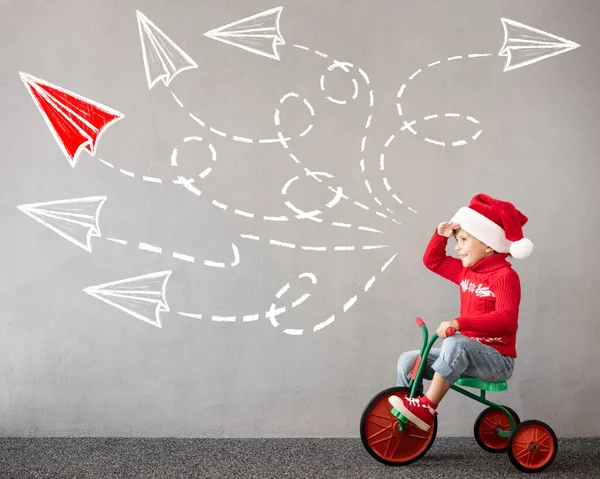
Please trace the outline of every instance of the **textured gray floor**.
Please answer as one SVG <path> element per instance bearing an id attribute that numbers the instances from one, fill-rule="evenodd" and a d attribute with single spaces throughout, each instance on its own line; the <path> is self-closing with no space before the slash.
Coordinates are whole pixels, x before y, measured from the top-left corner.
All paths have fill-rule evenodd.
<path id="1" fill-rule="evenodd" d="M 559 439 L 559 452 L 553 464 L 545 471 L 532 475 L 521 473 L 510 462 L 506 454 L 491 454 L 480 449 L 473 438 L 437 438 L 427 455 L 415 463 L 401 467 L 388 467 L 372 459 L 363 448 L 360 439 L 173 439 L 51 438 L 38 439 L 17 438 L 0 438 L 0 478 L 7 478 L 193 478 L 342 478 L 346 479 L 359 478 L 504 478 L 515 477 L 574 478 L 600 478 L 600 438 Z"/>

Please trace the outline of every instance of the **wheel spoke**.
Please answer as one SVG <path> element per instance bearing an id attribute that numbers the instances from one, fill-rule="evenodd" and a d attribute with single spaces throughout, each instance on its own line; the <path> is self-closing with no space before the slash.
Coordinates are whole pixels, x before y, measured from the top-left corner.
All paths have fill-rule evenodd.
<path id="1" fill-rule="evenodd" d="M 390 457 L 394 457 L 396 454 L 396 453 L 402 442 L 403 441 L 398 440 L 394 449 Z"/>
<path id="2" fill-rule="evenodd" d="M 377 421 L 374 420 L 370 417 L 369 416 L 368 422 L 371 424 L 375 425 L 375 426 L 384 428 L 389 427 L 390 423 L 392 422 L 391 419 L 392 418 L 385 418 L 385 421 L 377 419 L 379 420 Z M 384 422 L 383 423 L 383 424 L 380 423 Z"/>
<path id="3" fill-rule="evenodd" d="M 519 460 L 520 460 L 523 458 L 529 457 L 530 455 L 530 451 L 527 447 L 527 449 L 523 449 L 519 452 L 515 454 L 515 458 Z"/>
<path id="4" fill-rule="evenodd" d="M 394 437 L 391 435 L 387 437 L 386 437 L 374 442 L 369 441 L 372 447 L 373 446 L 383 443 L 383 442 L 391 440 Z"/>
<path id="5" fill-rule="evenodd" d="M 373 418 L 377 418 L 382 419 L 387 421 L 390 420 L 390 416 L 383 416 L 373 413 L 371 415 L 370 413 L 369 420 L 370 420 Z"/>
<path id="6" fill-rule="evenodd" d="M 390 431 L 392 426 L 391 425 L 386 427 L 385 427 L 370 436 L 369 437 L 368 439 L 370 440 L 374 438 L 383 433 L 388 432 Z"/>
<path id="7" fill-rule="evenodd" d="M 498 425 L 490 419 L 488 415 L 482 422 L 484 424 L 490 428 L 491 429 L 496 429 L 494 428 Z"/>

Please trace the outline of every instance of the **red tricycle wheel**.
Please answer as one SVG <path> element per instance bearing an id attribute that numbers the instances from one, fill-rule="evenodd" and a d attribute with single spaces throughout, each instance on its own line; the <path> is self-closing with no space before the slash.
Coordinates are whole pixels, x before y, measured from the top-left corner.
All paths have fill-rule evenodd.
<path id="1" fill-rule="evenodd" d="M 369 454 L 378 461 L 390 466 L 406 465 L 419 459 L 427 453 L 435 438 L 437 430 L 437 416 L 429 431 L 422 431 L 411 423 L 407 424 L 406 429 L 401 433 L 398 429 L 398 419 L 390 413 L 392 408 L 387 399 L 393 395 L 401 397 L 410 396 L 410 388 L 398 387 L 393 387 L 380 392 L 370 401 L 363 412 L 360 423 L 360 433 L 363 445 Z"/>
<path id="2" fill-rule="evenodd" d="M 499 428 L 505 431 L 510 431 L 510 421 L 502 411 L 489 407 L 482 411 L 475 421 L 474 428 L 474 436 L 480 447 L 489 452 L 496 453 L 501 453 L 507 451 L 508 441 L 508 437 L 504 438 L 496 433 Z M 519 416 L 509 407 L 503 405 L 504 408 L 507 409 L 514 419 L 516 426 L 520 423 Z"/>
<path id="3" fill-rule="evenodd" d="M 551 427 L 541 421 L 535 420 L 528 420 L 519 424 L 512 433 L 508 442 L 508 453 L 510 460 L 515 467 L 524 472 L 540 472 L 549 466 L 555 458 L 558 450 L 558 442 L 555 434 Z"/>

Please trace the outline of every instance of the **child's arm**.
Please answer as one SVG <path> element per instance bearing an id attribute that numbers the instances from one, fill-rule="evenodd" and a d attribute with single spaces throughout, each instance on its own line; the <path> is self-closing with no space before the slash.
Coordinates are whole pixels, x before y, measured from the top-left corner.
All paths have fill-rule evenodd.
<path id="1" fill-rule="evenodd" d="M 479 315 L 469 316 L 462 316 L 456 319 L 459 326 L 459 330 L 465 330 L 487 335 L 492 336 L 499 336 L 516 333 L 518 326 L 518 316 L 521 294 L 520 281 L 518 275 L 513 269 L 508 273 L 489 286 L 496 296 L 496 310 L 492 312 Z"/>
<path id="2" fill-rule="evenodd" d="M 449 235 L 453 234 L 450 223 L 441 223 L 430 240 L 423 257 L 423 263 L 428 269 L 453 282 L 459 284 L 462 277 L 463 268 L 462 263 L 458 258 L 449 257 L 446 253 L 446 249 Z"/>

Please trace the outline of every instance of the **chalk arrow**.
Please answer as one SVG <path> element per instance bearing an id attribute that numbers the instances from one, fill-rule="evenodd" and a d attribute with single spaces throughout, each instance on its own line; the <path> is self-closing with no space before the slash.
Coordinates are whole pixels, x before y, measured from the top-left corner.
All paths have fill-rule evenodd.
<path id="1" fill-rule="evenodd" d="M 82 291 L 113 306 L 138 319 L 162 329 L 160 313 L 170 311 L 165 295 L 167 283 L 172 271 L 163 271 L 88 287 Z"/>
<path id="2" fill-rule="evenodd" d="M 574 42 L 555 35 L 506 18 L 501 18 L 502 23 L 504 30 L 504 43 L 498 55 L 507 57 L 504 69 L 504 72 L 516 69 L 577 48 L 581 45 Z"/>
<path id="3" fill-rule="evenodd" d="M 72 167 L 77 164 L 79 153 L 83 147 L 91 154 L 94 155 L 97 142 L 108 126 L 124 117 L 123 114 L 106 106 L 35 77 L 26 73 L 20 72 L 21 78 L 45 120 L 50 130 Z"/>
<path id="4" fill-rule="evenodd" d="M 198 65 L 176 44 L 140 11 L 137 11 L 137 16 L 138 26 L 147 81 L 149 89 L 153 88 L 157 82 L 162 81 L 165 86 L 168 86 L 175 76 L 185 70 L 197 68 Z"/>
<path id="5" fill-rule="evenodd" d="M 72 243 L 91 253 L 91 237 L 101 237 L 99 225 L 99 213 L 107 197 L 105 196 L 90 197 L 28 204 L 17 206 L 17 208 L 32 218 L 55 232 Z"/>
<path id="6" fill-rule="evenodd" d="M 257 14 L 214 29 L 203 34 L 208 37 L 253 53 L 277 60 L 280 60 L 279 54 L 277 50 L 277 45 L 284 45 L 285 42 L 281 34 L 279 25 L 281 12 L 283 7 L 277 7 Z"/>

